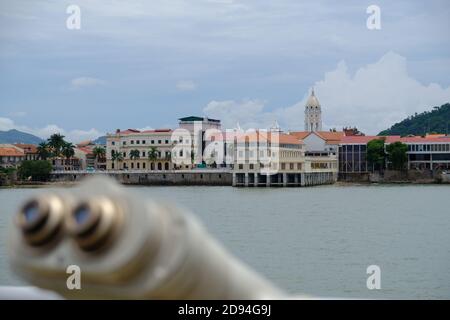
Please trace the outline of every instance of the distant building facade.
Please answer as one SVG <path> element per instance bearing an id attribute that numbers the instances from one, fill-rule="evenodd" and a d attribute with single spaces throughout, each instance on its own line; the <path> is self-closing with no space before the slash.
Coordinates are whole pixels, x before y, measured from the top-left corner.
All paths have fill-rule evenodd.
<path id="1" fill-rule="evenodd" d="M 26 155 L 23 149 L 17 147 L 11 144 L 0 144 L 0 167 L 5 168 L 14 168 L 18 167 L 23 160 L 25 160 Z"/>
<path id="2" fill-rule="evenodd" d="M 372 171 L 367 159 L 367 143 L 372 140 L 377 139 L 385 139 L 385 145 L 396 142 L 401 142 L 407 145 L 408 149 L 407 154 L 408 158 L 407 169 L 422 170 L 426 169 L 433 170 L 446 170 L 450 169 L 450 136 L 440 135 L 439 137 L 433 136 L 427 136 L 423 137 L 417 136 L 410 137 L 390 136 L 344 136 L 341 141 L 339 147 L 339 174 L 367 173 Z"/>
<path id="3" fill-rule="evenodd" d="M 233 186 L 300 186 L 333 183 L 337 180 L 337 155 L 331 156 L 328 152 L 308 154 L 304 142 L 292 135 L 283 133 L 273 132 L 263 133 L 256 131 L 257 132 L 238 135 L 235 139 L 235 158 L 233 168 Z M 266 160 L 270 160 L 268 164 Z"/>
<path id="4" fill-rule="evenodd" d="M 185 135 L 181 135 L 186 139 L 190 139 L 191 149 L 192 154 L 193 152 L 193 157 L 192 161 L 194 165 L 206 165 L 203 156 L 210 140 L 208 136 L 209 135 L 220 132 L 221 130 L 221 124 L 220 120 L 205 117 L 191 116 L 186 117 L 179 119 L 179 131 L 185 130 L 189 133 L 188 137 Z M 177 156 L 181 158 L 179 154 Z M 178 139 L 182 138 L 180 136 Z M 183 151 L 186 152 L 186 149 Z"/>
<path id="5" fill-rule="evenodd" d="M 165 129 L 147 130 L 141 131 L 132 129 L 122 131 L 118 130 L 112 134 L 107 134 L 106 157 L 106 166 L 107 170 L 147 170 L 151 171 L 158 170 L 170 170 L 175 168 L 171 160 L 171 154 L 173 146 L 171 129 Z M 156 153 L 155 159 L 150 159 L 153 149 Z M 114 154 L 121 154 L 119 159 L 114 159 Z"/>
<path id="6" fill-rule="evenodd" d="M 40 157 L 37 150 L 37 146 L 32 144 L 27 144 L 19 143 L 13 145 L 23 150 L 25 154 L 25 156 L 24 160 L 40 160 Z"/>

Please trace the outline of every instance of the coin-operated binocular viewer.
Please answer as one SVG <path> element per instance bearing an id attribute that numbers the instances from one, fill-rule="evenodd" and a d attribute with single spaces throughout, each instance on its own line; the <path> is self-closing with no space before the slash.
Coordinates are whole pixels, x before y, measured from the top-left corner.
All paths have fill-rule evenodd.
<path id="1" fill-rule="evenodd" d="M 170 204 L 152 200 L 120 186 L 113 179 L 96 177 L 84 182 L 76 188 L 44 192 L 28 200 L 15 215 L 10 234 L 9 252 L 12 269 L 24 279 L 35 286 L 54 291 L 67 298 L 100 299 L 116 298 L 135 299 L 270 299 L 283 298 L 284 294 L 225 250 L 203 227 L 193 215 Z M 67 286 L 67 268 L 74 265 L 79 267 L 81 289 L 71 291 Z"/>

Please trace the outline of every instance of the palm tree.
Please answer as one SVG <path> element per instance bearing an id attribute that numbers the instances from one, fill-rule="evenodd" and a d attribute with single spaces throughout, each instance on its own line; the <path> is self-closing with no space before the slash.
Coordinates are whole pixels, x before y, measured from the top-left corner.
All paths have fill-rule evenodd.
<path id="1" fill-rule="evenodd" d="M 37 150 L 39 157 L 43 160 L 47 160 L 48 156 L 49 158 L 51 154 L 49 150 L 49 145 L 45 142 L 43 142 L 38 145 Z"/>
<path id="2" fill-rule="evenodd" d="M 130 153 L 130 159 L 138 159 L 140 158 L 140 154 L 139 150 L 135 149 L 133 150 L 131 150 Z"/>
<path id="3" fill-rule="evenodd" d="M 112 155 L 112 161 L 116 163 L 118 162 L 116 161 L 120 162 L 123 161 L 123 155 L 119 152 L 117 152 L 113 150 Z"/>
<path id="4" fill-rule="evenodd" d="M 75 150 L 74 152 L 75 147 L 72 143 L 68 142 L 65 142 L 62 147 L 61 152 L 61 153 L 67 160 L 74 156 L 75 154 Z"/>
<path id="5" fill-rule="evenodd" d="M 106 155 L 106 149 L 103 147 L 98 146 L 94 147 L 92 151 L 97 161 L 100 161 L 100 159 L 104 159 Z"/>
<path id="6" fill-rule="evenodd" d="M 98 168 L 98 162 L 105 162 L 106 153 L 106 149 L 103 147 L 97 146 L 92 149 L 92 152 L 95 158 L 95 167 Z"/>
<path id="7" fill-rule="evenodd" d="M 58 133 L 54 133 L 56 134 L 51 135 L 49 139 L 48 138 L 48 143 L 49 147 L 53 150 L 53 155 L 54 157 L 58 157 L 61 156 L 62 150 L 64 147 L 64 146 L 66 143 L 64 139 L 64 136 Z"/>
<path id="8" fill-rule="evenodd" d="M 157 148 L 153 146 L 154 147 L 151 147 L 148 153 L 148 157 L 151 162 L 153 162 L 157 160 L 159 156 L 159 152 Z"/>

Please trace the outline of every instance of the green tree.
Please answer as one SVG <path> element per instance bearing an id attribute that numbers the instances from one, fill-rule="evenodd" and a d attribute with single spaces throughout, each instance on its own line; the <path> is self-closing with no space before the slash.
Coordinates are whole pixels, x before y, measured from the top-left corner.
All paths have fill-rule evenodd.
<path id="1" fill-rule="evenodd" d="M 51 156 L 51 151 L 48 149 L 50 148 L 48 144 L 49 143 L 43 142 L 38 145 L 37 150 L 39 157 L 43 160 L 45 160 Z"/>
<path id="2" fill-rule="evenodd" d="M 148 152 L 148 159 L 152 162 L 156 161 L 157 160 L 159 156 L 159 152 L 157 148 L 153 146 L 152 146 Z"/>
<path id="3" fill-rule="evenodd" d="M 116 168 L 118 168 L 117 163 L 118 162 L 124 161 L 123 160 L 123 155 L 119 152 L 117 152 L 113 150 L 112 155 L 112 161 L 116 164 Z"/>
<path id="4" fill-rule="evenodd" d="M 52 166 L 50 162 L 46 160 L 26 160 L 21 163 L 18 169 L 18 174 L 20 178 L 25 179 L 29 179 L 31 176 L 31 180 L 36 181 L 47 181 L 52 170 Z"/>
<path id="5" fill-rule="evenodd" d="M 98 146 L 94 147 L 92 151 L 94 156 L 95 157 L 97 161 L 101 161 L 100 160 L 105 158 L 106 154 L 106 149 L 103 147 Z"/>
<path id="6" fill-rule="evenodd" d="M 450 103 L 445 103 L 447 104 L 433 107 L 431 111 L 426 111 L 420 114 L 416 113 L 400 122 L 395 124 L 390 128 L 379 133 L 380 136 L 387 135 L 399 135 L 403 136 L 412 135 L 424 135 L 427 133 L 435 132 L 440 133 L 450 133 Z"/>
<path id="7" fill-rule="evenodd" d="M 367 160 L 372 167 L 373 170 L 382 170 L 384 163 L 385 159 L 384 140 L 385 139 L 375 139 L 370 141 L 369 141 L 367 145 Z"/>
<path id="8" fill-rule="evenodd" d="M 72 143 L 68 142 L 64 142 L 61 149 L 61 155 L 68 159 L 74 156 L 75 154 L 75 147 Z"/>
<path id="9" fill-rule="evenodd" d="M 48 144 L 51 149 L 52 149 L 53 157 L 60 157 L 64 146 L 66 143 L 65 139 L 64 141 L 64 136 L 58 133 L 54 133 L 56 134 L 51 135 L 49 139 L 48 140 Z"/>
<path id="10" fill-rule="evenodd" d="M 131 150 L 130 153 L 130 159 L 138 159 L 140 158 L 140 154 L 139 150 L 135 149 L 133 150 Z"/>
<path id="11" fill-rule="evenodd" d="M 407 151 L 408 150 L 407 145 L 401 142 L 395 142 L 386 146 L 387 157 L 388 161 L 392 164 L 393 169 L 400 170 L 405 169 L 405 166 L 408 160 Z"/>

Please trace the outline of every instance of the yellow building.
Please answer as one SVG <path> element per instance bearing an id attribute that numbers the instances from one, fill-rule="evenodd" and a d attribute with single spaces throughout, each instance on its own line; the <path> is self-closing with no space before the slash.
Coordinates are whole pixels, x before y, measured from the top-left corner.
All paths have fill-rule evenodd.
<path id="1" fill-rule="evenodd" d="M 123 131 L 117 130 L 112 134 L 107 134 L 106 157 L 106 162 L 107 170 L 121 170 L 144 171 L 150 171 L 173 170 L 174 166 L 171 160 L 173 144 L 171 139 L 172 133 L 172 129 L 161 129 L 140 131 L 133 129 L 128 129 Z"/>

